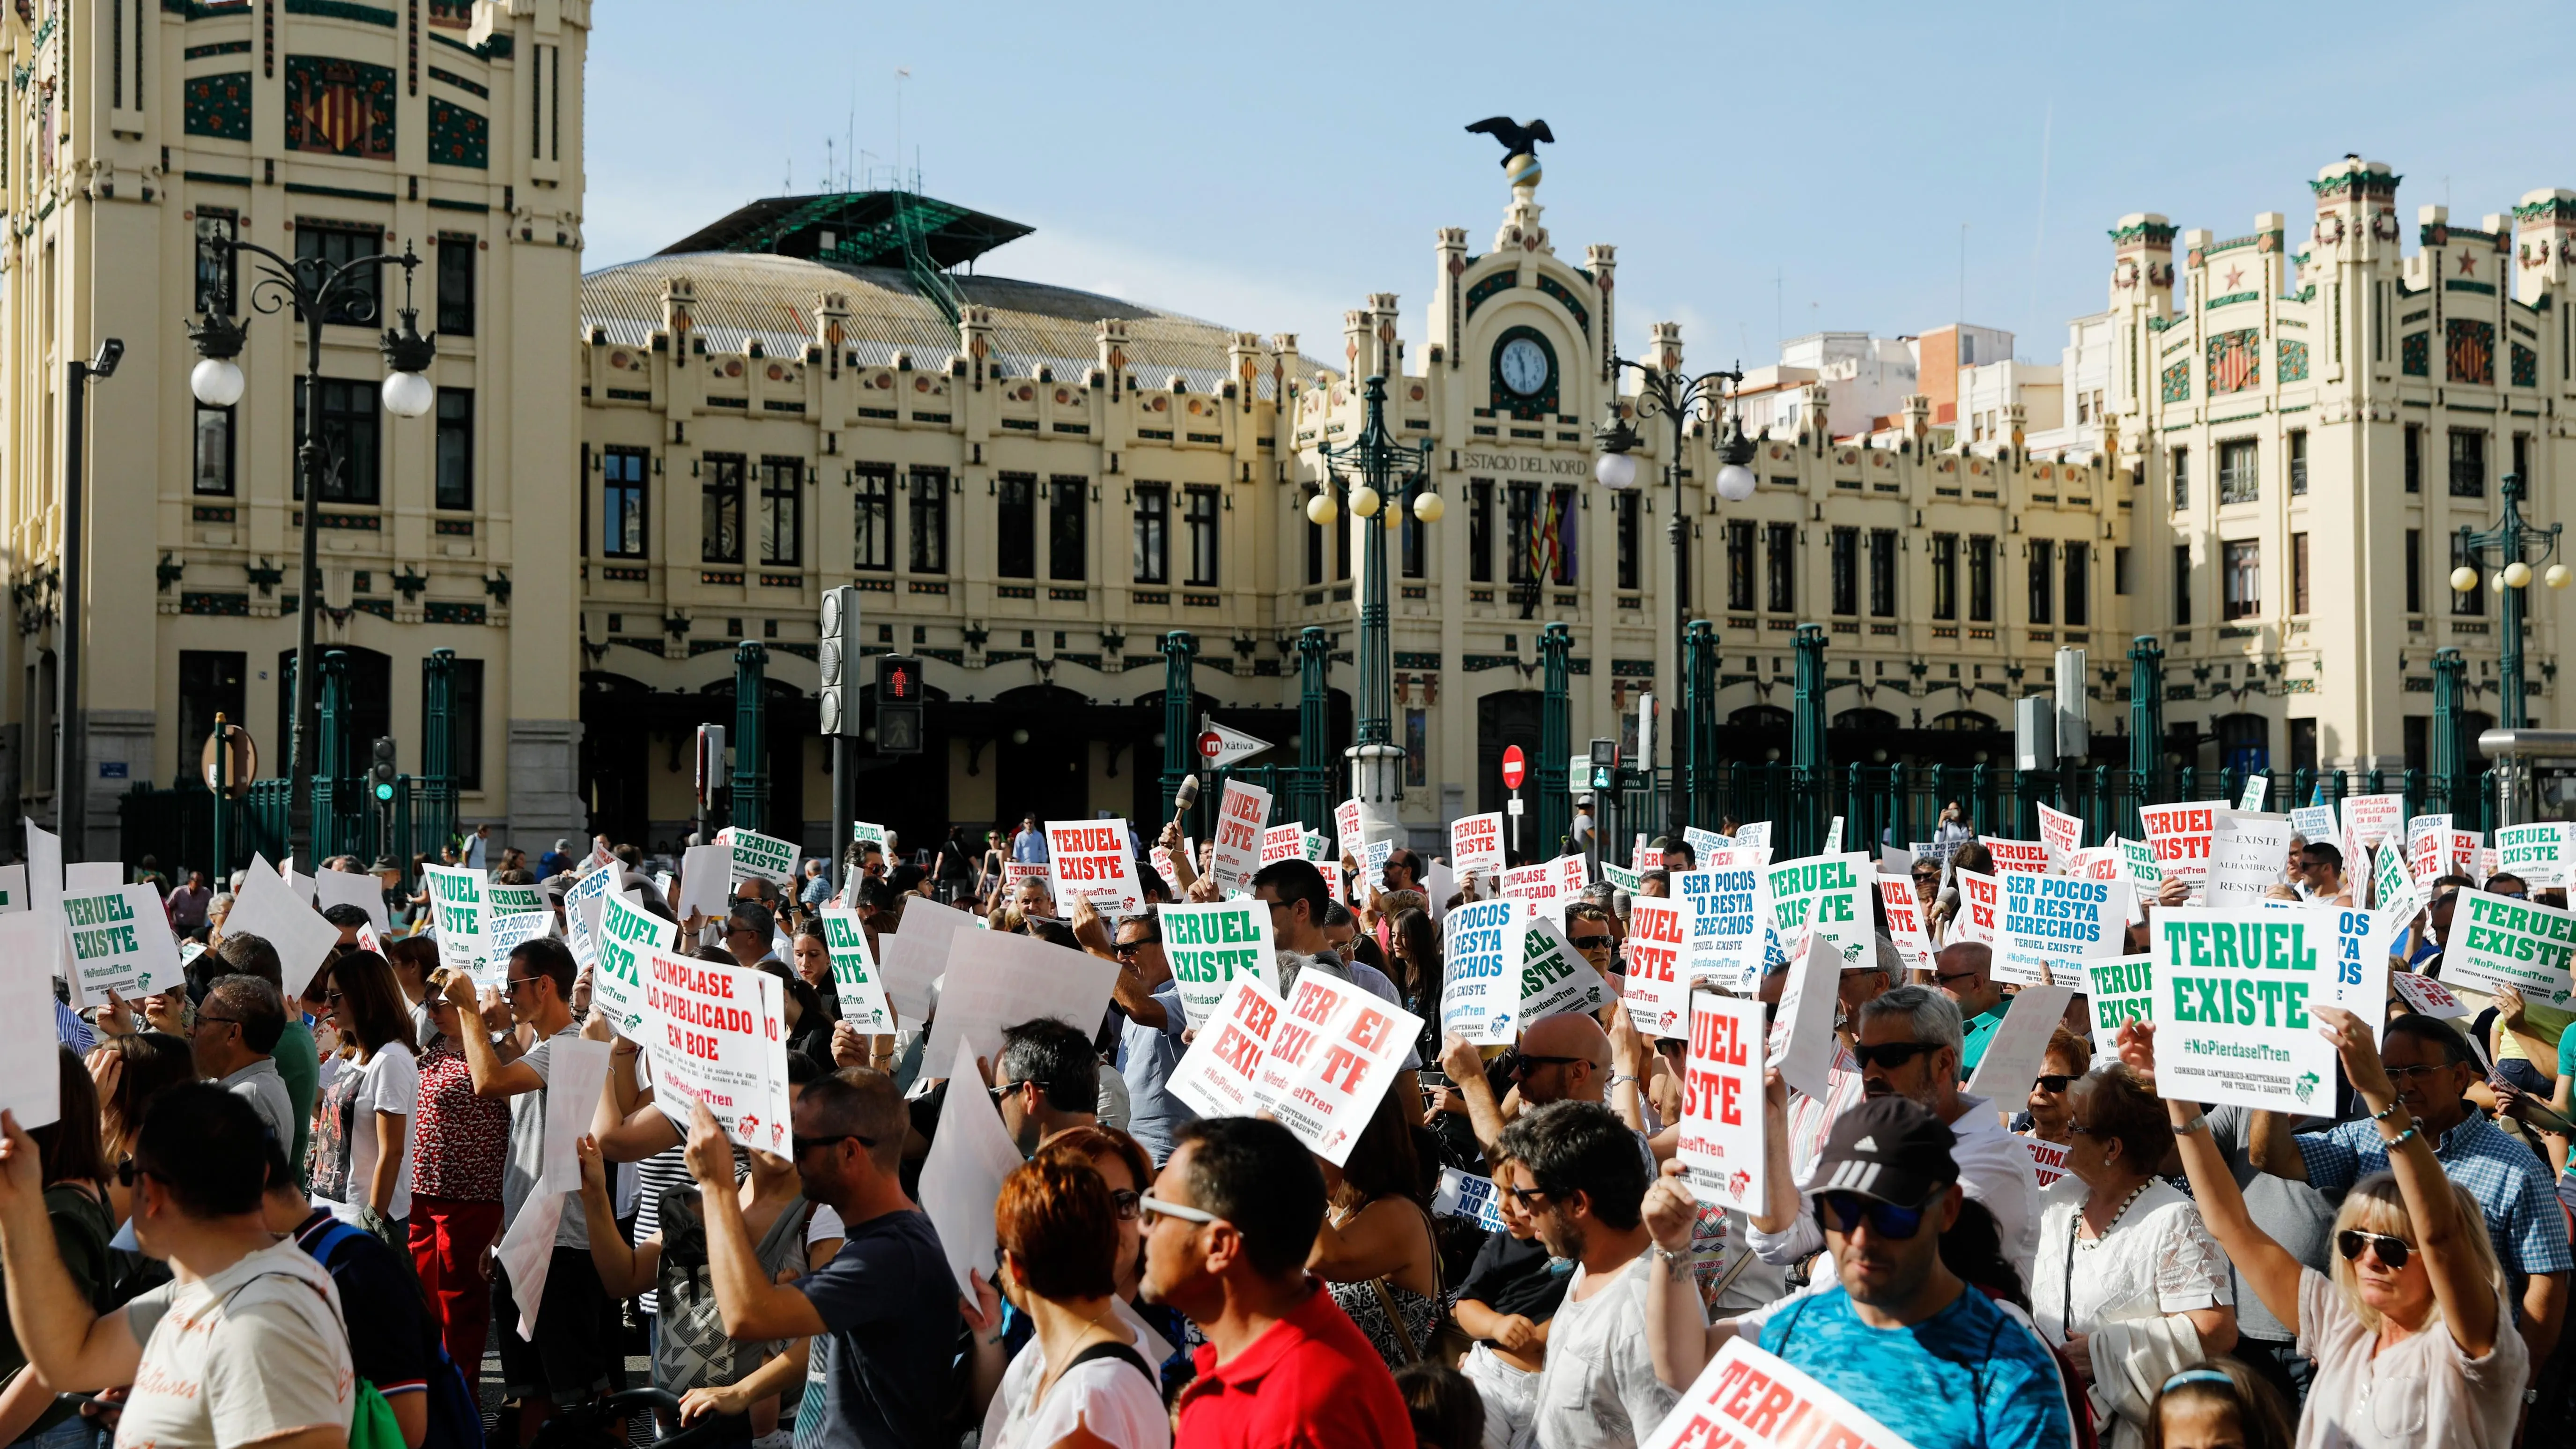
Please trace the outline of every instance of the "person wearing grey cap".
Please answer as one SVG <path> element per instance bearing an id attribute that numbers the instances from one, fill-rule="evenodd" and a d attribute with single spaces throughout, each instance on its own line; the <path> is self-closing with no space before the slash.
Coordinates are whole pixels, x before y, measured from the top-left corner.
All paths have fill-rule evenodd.
<path id="1" fill-rule="evenodd" d="M 1658 1377 L 1668 1386 L 1688 1387 L 1724 1342 L 1741 1333 L 1809 1375 L 1918 1449 L 1982 1444 L 2071 1449 L 2076 1432 L 2059 1364 L 2027 1316 L 1962 1279 L 1943 1259 L 1941 1237 L 1958 1223 L 1966 1204 L 1950 1126 L 1901 1095 L 1867 1098 L 1837 1119 L 1806 1187 L 1836 1275 L 1829 1286 L 1714 1325 L 1704 1322 L 1697 1294 L 1688 1291 L 1689 1224 L 1696 1205 L 1682 1180 L 1667 1175 L 1650 1188 L 1643 1206 L 1657 1265 L 1647 1287 L 1648 1344 Z"/>

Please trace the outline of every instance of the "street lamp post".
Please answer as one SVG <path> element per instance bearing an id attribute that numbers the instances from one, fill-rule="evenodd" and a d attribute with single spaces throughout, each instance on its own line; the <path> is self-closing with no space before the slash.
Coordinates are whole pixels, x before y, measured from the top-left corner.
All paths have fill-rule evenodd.
<path id="1" fill-rule="evenodd" d="M 1677 687 L 1685 672 L 1685 637 L 1690 619 L 1690 520 L 1683 496 L 1683 446 L 1689 424 L 1696 418 L 1715 425 L 1729 393 L 1743 383 L 1741 368 L 1685 377 L 1679 370 L 1678 351 L 1667 351 L 1658 366 L 1613 356 L 1613 370 L 1635 370 L 1641 379 L 1635 406 L 1639 422 L 1659 415 L 1670 420 L 1670 444 L 1663 465 L 1672 500 L 1668 533 L 1673 553 L 1674 666 L 1669 677 Z M 1635 488 L 1638 469 L 1632 452 L 1643 440 L 1612 400 L 1606 422 L 1595 432 L 1601 451 L 1595 470 L 1597 482 L 1617 492 Z M 1751 498 L 1758 481 L 1749 467 L 1755 445 L 1743 435 L 1739 418 L 1730 413 L 1718 446 L 1719 468 L 1713 482 L 1717 496 L 1731 503 Z M 1685 737 L 1679 720 L 1671 734 L 1677 745 L 1675 777 L 1671 793 L 1671 831 L 1677 838 L 1688 823 L 1688 797 L 1678 743 Z M 1642 761 L 1640 766 L 1651 771 L 1653 761 Z M 1702 770 L 1714 762 L 1696 761 Z"/>
<path id="2" fill-rule="evenodd" d="M 112 377 L 126 349 L 121 338 L 106 338 L 93 359 L 67 363 L 60 627 L 57 651 L 56 760 L 56 831 L 77 859 L 87 859 L 85 722 L 79 699 L 85 624 L 85 488 L 87 383 Z"/>
<path id="3" fill-rule="evenodd" d="M 290 305 L 305 329 L 304 418 L 297 449 L 298 487 L 302 502 L 298 633 L 289 730 L 290 844 L 308 856 L 314 835 L 310 781 L 316 765 L 309 743 L 313 701 L 313 652 L 321 590 L 317 562 L 319 515 L 325 485 L 339 463 L 324 440 L 321 401 L 323 330 L 326 322 L 365 326 L 378 320 L 377 282 L 384 266 L 400 265 L 406 282 L 400 327 L 384 331 L 379 347 L 389 371 L 380 388 L 384 409 L 400 419 L 424 416 L 435 402 L 435 389 L 424 374 L 435 356 L 435 340 L 416 331 L 417 308 L 411 305 L 411 277 L 420 260 L 408 243 L 400 256 L 378 254 L 335 263 L 320 257 L 288 258 L 259 245 L 240 240 L 205 241 L 202 246 L 223 251 L 227 272 L 244 251 L 265 259 L 247 297 L 253 310 L 270 315 Z M 245 379 L 237 360 L 247 339 L 247 319 L 233 318 L 228 287 L 201 321 L 189 325 L 200 359 L 189 377 L 193 396 L 209 407 L 232 408 L 244 394 Z"/>
<path id="4" fill-rule="evenodd" d="M 2494 528 L 2481 531 L 2462 526 L 2457 533 L 2458 556 L 2465 561 L 2452 572 L 2450 583 L 2457 593 L 2476 589 L 2481 581 L 2477 564 L 2486 563 L 2495 569 L 2490 582 L 2501 598 L 2499 681 L 2502 697 L 2497 724 L 2506 730 L 2529 727 L 2524 689 L 2522 625 L 2526 591 L 2533 578 L 2535 565 L 2547 564 L 2557 552 L 2564 524 L 2553 524 L 2543 530 L 2522 518 L 2523 480 L 2519 474 L 2509 472 L 2500 480 L 2504 515 Z M 2565 589 L 2573 576 L 2565 563 L 2548 566 L 2542 581 L 2552 589 Z"/>
<path id="5" fill-rule="evenodd" d="M 1324 528 L 1335 525 L 1344 501 L 1356 518 L 1373 523 L 1384 509 L 1384 527 L 1365 529 L 1362 542 L 1356 743 L 1347 752 L 1354 796 L 1366 805 L 1391 807 L 1401 799 L 1404 750 L 1392 739 L 1391 639 L 1388 620 L 1385 532 L 1399 525 L 1409 496 L 1412 515 L 1425 525 L 1438 521 L 1444 508 L 1440 495 L 1424 486 L 1429 470 L 1430 442 L 1403 442 L 1390 435 L 1384 420 L 1386 378 L 1375 374 L 1364 382 L 1364 419 L 1359 433 L 1349 443 L 1318 447 L 1326 479 L 1307 505 L 1309 521 Z"/>

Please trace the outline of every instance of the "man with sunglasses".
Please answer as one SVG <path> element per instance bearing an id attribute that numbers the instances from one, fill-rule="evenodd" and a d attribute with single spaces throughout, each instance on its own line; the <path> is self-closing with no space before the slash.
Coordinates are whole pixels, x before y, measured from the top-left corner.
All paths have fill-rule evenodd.
<path id="1" fill-rule="evenodd" d="M 284 1007 L 274 987 L 256 977 L 234 975 L 218 978 L 200 1006 L 190 1037 L 193 1062 L 200 1076 L 249 1102 L 282 1149 L 295 1138 L 291 1096 L 273 1056 L 284 1029 Z"/>
<path id="2" fill-rule="evenodd" d="M 2488 1120 L 2465 1096 L 2484 1076 L 2468 1041 L 2445 1021 L 2422 1015 L 2403 1015 L 2387 1023 L 2380 1054 L 2399 1098 L 2449 1176 L 2476 1197 L 2516 1309 L 2517 1325 L 2535 1364 L 2548 1364 L 2563 1325 L 2572 1258 L 2566 1216 L 2554 1192 L 2547 1164 Z M 2334 1195 L 2369 1175 L 2389 1171 L 2389 1156 L 2375 1120 L 2361 1116 L 2322 1132 L 2291 1134 L 2284 1114 L 2264 1112 L 2254 1118 L 2249 1157 L 2262 1170 Z"/>
<path id="3" fill-rule="evenodd" d="M 1121 968 L 1111 995 L 1126 1017 L 1122 1024 L 1118 1063 L 1130 1100 L 1129 1131 L 1157 1163 L 1170 1155 L 1175 1130 L 1197 1116 L 1193 1108 L 1168 1090 L 1169 1076 L 1185 1052 L 1186 1013 L 1164 949 L 1159 917 L 1150 913 L 1120 918 L 1110 955 Z M 1096 916 L 1085 902 L 1076 905 L 1077 931 L 1083 930 L 1086 915 Z"/>
<path id="4" fill-rule="evenodd" d="M 1941 1260 L 1939 1236 L 1955 1224 L 1965 1195 L 1950 1128 L 1924 1108 L 1901 1097 L 1880 1095 L 1837 1119 L 1810 1180 L 1811 1216 L 1835 1266 L 1833 1286 L 1743 1318 L 1707 1326 L 1676 1265 L 1686 1254 L 1691 1196 L 1673 1177 L 1658 1182 L 1645 1203 L 1660 1268 L 1648 1284 L 1647 1309 L 1663 1381 L 1678 1388 L 1690 1384 L 1715 1350 L 1737 1332 L 1756 1333 L 1759 1346 L 1797 1366 L 1913 1445 L 1984 1445 L 2063 1449 L 2075 1442 L 2069 1395 L 2054 1358 L 2027 1318 L 1964 1282 Z"/>
<path id="5" fill-rule="evenodd" d="M 1992 1102 L 1961 1091 L 1958 1063 L 1962 1033 L 1957 1006 L 1932 988 L 1909 986 L 1893 989 L 1862 1004 L 1851 1050 L 1859 1065 L 1865 1102 L 1901 1097 L 1925 1109 L 1951 1130 L 1949 1149 L 1963 1191 L 1983 1204 L 1994 1217 L 2004 1256 L 2026 1275 L 2036 1255 L 2039 1209 L 2036 1169 L 2026 1148 L 2006 1130 Z M 1791 1201 L 1785 1172 L 1776 1178 L 1767 1215 L 1754 1217 L 1749 1238 L 1756 1253 L 1770 1263 L 1787 1264 L 1809 1256 L 1825 1243 L 1807 1204 Z"/>
<path id="6" fill-rule="evenodd" d="M 1512 1082 L 1520 1112 L 1562 1101 L 1577 1101 L 1606 1106 L 1612 1075 L 1613 1048 L 1609 1036 L 1592 1016 L 1580 1013 L 1562 1013 L 1525 1026 L 1518 1044 L 1500 1060 L 1501 1073 Z M 1440 1062 L 1490 1164 L 1505 1156 L 1499 1144 L 1506 1129 L 1503 1103 L 1497 1101 L 1481 1050 L 1459 1034 L 1446 1037 Z M 1643 1151 L 1644 1138 L 1632 1132 Z"/>
<path id="7" fill-rule="evenodd" d="M 1587 903 L 1570 908 L 1565 915 L 1565 935 L 1568 942 L 1594 970 L 1607 979 L 1615 974 L 1620 974 L 1616 938 L 1608 912 L 1600 905 Z"/>
<path id="8" fill-rule="evenodd" d="M 1055 1018 L 1036 1018 L 1005 1027 L 1001 1051 L 991 1064 L 990 1090 L 1004 1125 L 1024 1157 L 1031 1156 L 1046 1139 L 1075 1128 L 1098 1126 L 1102 1070 L 1089 1035 Z"/>

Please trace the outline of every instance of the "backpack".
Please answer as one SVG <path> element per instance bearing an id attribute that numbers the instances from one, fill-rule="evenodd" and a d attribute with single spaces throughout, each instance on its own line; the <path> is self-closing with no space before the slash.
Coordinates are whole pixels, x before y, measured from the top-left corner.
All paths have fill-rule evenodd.
<path id="1" fill-rule="evenodd" d="M 431 1341 L 436 1357 L 427 1374 L 427 1428 L 421 1449 L 480 1449 L 484 1441 L 483 1415 L 478 1401 L 439 1336 L 432 1334 Z M 382 1415 L 381 1428 L 393 1432 L 394 1421 L 389 1407 L 375 1387 L 361 1378 L 356 1417 L 351 1432 L 350 1449 L 377 1449 L 375 1416 Z M 350 1239 L 373 1236 L 335 1217 L 329 1227 L 309 1244 L 306 1251 L 327 1271 L 337 1250 Z M 397 1430 L 384 1443 L 383 1449 L 405 1449 Z"/>
<path id="2" fill-rule="evenodd" d="M 656 1284 L 659 1336 L 653 1371 L 655 1386 L 675 1394 L 735 1383 L 783 1347 L 783 1342 L 738 1341 L 727 1334 L 712 1283 L 700 1189 L 691 1182 L 666 1188 L 660 1200 L 659 1230 L 662 1246 Z M 767 1275 L 798 1264 L 811 1205 L 800 1196 L 785 1207 L 754 1248 Z"/>

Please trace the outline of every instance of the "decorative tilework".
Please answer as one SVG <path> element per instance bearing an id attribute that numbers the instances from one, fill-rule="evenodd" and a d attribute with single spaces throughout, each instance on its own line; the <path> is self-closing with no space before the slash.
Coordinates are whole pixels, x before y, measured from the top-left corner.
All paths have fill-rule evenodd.
<path id="1" fill-rule="evenodd" d="M 188 615 L 247 616 L 249 612 L 248 596 L 242 593 L 186 591 L 181 595 L 181 612 Z"/>
<path id="2" fill-rule="evenodd" d="M 190 77 L 183 87 L 184 132 L 189 135 L 245 142 L 252 140 L 251 73 L 242 72 Z"/>
<path id="3" fill-rule="evenodd" d="M 395 73 L 391 68 L 337 58 L 291 55 L 285 59 L 286 143 L 289 150 L 390 161 L 395 156 Z"/>
<path id="4" fill-rule="evenodd" d="M 284 0 L 287 13 L 326 17 L 391 28 L 398 27 L 399 17 L 395 11 L 375 6 L 353 3 L 349 0 Z"/>
<path id="5" fill-rule="evenodd" d="M 2255 329 L 2237 329 L 2213 335 L 2208 344 L 2207 390 L 2212 397 L 2258 387 L 2260 380 L 2259 330 Z"/>
<path id="6" fill-rule="evenodd" d="M 188 46 L 183 53 L 184 58 L 190 60 L 209 58 L 233 54 L 249 54 L 253 48 L 251 42 L 245 39 Z"/>
<path id="7" fill-rule="evenodd" d="M 489 121 L 481 114 L 433 95 L 427 99 L 430 163 L 481 169 L 489 169 Z"/>
<path id="8" fill-rule="evenodd" d="M 2538 383 L 2538 355 L 2535 349 L 2515 342 L 2510 348 L 2511 368 L 2510 377 L 2513 385 L 2519 387 L 2536 387 Z"/>
<path id="9" fill-rule="evenodd" d="M 2492 323 L 2473 319 L 2446 318 L 2446 367 L 2448 380 L 2455 383 L 2493 385 L 2495 331 Z"/>
<path id="10" fill-rule="evenodd" d="M 2412 376 L 2429 376 L 2429 333 L 2415 332 L 2401 336 L 2401 373 Z"/>
<path id="11" fill-rule="evenodd" d="M 2192 397 L 2190 363 L 2187 359 L 2164 369 L 2161 375 L 2161 400 L 2166 403 L 2177 403 L 2188 402 Z"/>
<path id="12" fill-rule="evenodd" d="M 1572 316 L 1580 329 L 1588 333 L 1589 327 L 1588 310 L 1572 291 L 1554 279 L 1542 274 L 1537 281 L 1538 291 L 1560 302 Z"/>
<path id="13" fill-rule="evenodd" d="M 429 600 L 423 606 L 423 622 L 435 624 L 462 624 L 481 625 L 487 622 L 486 607 L 482 603 Z M 731 647 L 719 642 L 718 647 Z"/>
<path id="14" fill-rule="evenodd" d="M 472 0 L 429 0 L 428 19 L 430 25 L 445 29 L 470 30 L 472 23 Z"/>
<path id="15" fill-rule="evenodd" d="M 2278 342 L 2277 380 L 2282 383 L 2305 381 L 2309 375 L 2309 346 L 2305 342 L 2284 339 Z"/>
<path id="16" fill-rule="evenodd" d="M 488 98 L 489 90 L 487 86 L 434 65 L 427 68 L 431 79 L 453 86 L 475 96 Z"/>
<path id="17" fill-rule="evenodd" d="M 1486 300 L 1512 288 L 1517 283 L 1517 271 L 1507 268 L 1488 276 L 1468 289 L 1465 295 L 1466 314 L 1471 317 L 1476 309 Z"/>

